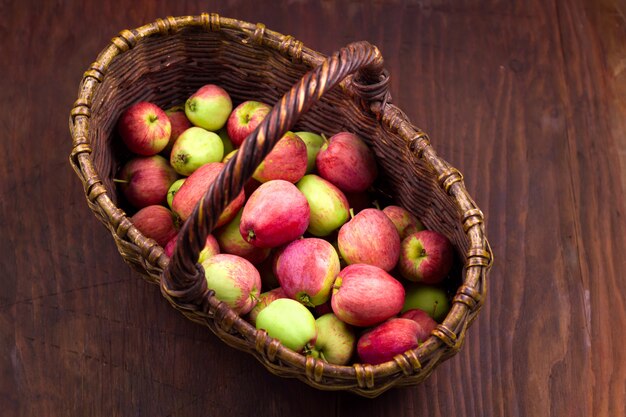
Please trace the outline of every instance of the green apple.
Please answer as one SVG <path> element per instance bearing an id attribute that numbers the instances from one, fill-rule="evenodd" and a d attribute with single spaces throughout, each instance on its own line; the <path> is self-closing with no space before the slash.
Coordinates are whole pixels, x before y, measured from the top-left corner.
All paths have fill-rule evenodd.
<path id="1" fill-rule="evenodd" d="M 311 132 L 305 131 L 301 131 L 299 132 L 295 132 L 303 141 L 305 143 L 307 150 L 307 156 L 308 160 L 307 165 L 306 174 L 310 174 L 315 168 L 316 157 L 324 143 L 328 142 L 323 136 Z"/>
<path id="2" fill-rule="evenodd" d="M 167 195 L 167 203 L 171 210 L 172 206 L 172 203 L 174 196 L 178 190 L 182 185 L 184 182 L 186 178 L 182 178 L 177 180 L 173 183 L 172 184 L 168 190 Z"/>
<path id="3" fill-rule="evenodd" d="M 237 313 L 242 315 L 248 313 L 256 304 L 260 294 L 261 284 L 260 275 L 254 266 L 248 261 L 243 258 L 234 255 L 226 254 L 217 254 L 205 259 L 201 264 L 204 269 L 208 288 L 215 291 L 215 297 L 221 301 L 227 304 Z"/>
<path id="4" fill-rule="evenodd" d="M 356 344 L 356 337 L 354 328 L 338 319 L 333 313 L 328 313 L 316 319 L 317 333 L 317 338 L 314 346 L 311 352 L 312 356 L 319 358 L 329 363 L 340 365 L 344 365 L 348 364 L 353 355 Z"/>
<path id="5" fill-rule="evenodd" d="M 295 185 L 306 198 L 309 204 L 310 210 L 310 219 L 307 231 L 315 236 L 321 237 L 329 235 L 348 221 L 350 214 L 348 201 L 342 191 L 331 183 L 324 179 L 314 174 L 307 174 Z"/>
<path id="6" fill-rule="evenodd" d="M 228 93 L 222 88 L 213 84 L 207 84 L 197 90 L 192 96 L 188 98 L 185 104 L 185 113 L 190 122 L 195 125 L 211 131 L 216 131 L 223 128 L 232 110 L 232 100 Z"/>
<path id="7" fill-rule="evenodd" d="M 285 346 L 294 351 L 308 353 L 311 349 L 315 342 L 317 330 L 314 316 L 305 306 L 295 300 L 287 298 L 281 298 L 275 300 L 261 311 L 256 318 L 256 329 L 262 329 L 266 331 L 270 337 L 277 339 Z"/>
<path id="8" fill-rule="evenodd" d="M 226 128 L 226 126 L 216 132 L 220 137 L 222 140 L 224 148 L 224 155 L 227 155 L 235 149 L 235 147 L 227 132 Z"/>
<path id="9" fill-rule="evenodd" d="M 225 164 L 231 159 L 235 156 L 238 150 L 236 149 L 234 150 L 233 150 L 224 156 L 221 162 Z"/>
<path id="10" fill-rule="evenodd" d="M 405 285 L 406 291 L 404 305 L 401 312 L 403 313 L 413 309 L 419 309 L 426 312 L 431 317 L 438 322 L 441 322 L 447 314 L 450 308 L 450 303 L 446 292 L 444 288 L 440 286 L 417 283 L 409 283 Z"/>
<path id="11" fill-rule="evenodd" d="M 266 291 L 260 294 L 258 302 L 248 314 L 247 318 L 252 325 L 256 325 L 256 320 L 259 313 L 268 306 L 274 301 L 281 298 L 287 298 L 282 288 L 278 287 L 271 290 Z"/>
<path id="12" fill-rule="evenodd" d="M 184 131 L 178 138 L 173 146 L 170 157 L 170 163 L 176 172 L 182 175 L 188 176 L 201 166 L 213 162 L 221 162 L 224 155 L 223 143 L 219 136 L 215 133 L 195 126 Z"/>

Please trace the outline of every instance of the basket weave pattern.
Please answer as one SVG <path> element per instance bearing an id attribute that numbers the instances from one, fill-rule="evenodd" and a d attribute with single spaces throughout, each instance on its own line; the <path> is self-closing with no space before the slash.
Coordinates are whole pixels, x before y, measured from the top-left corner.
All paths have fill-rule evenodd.
<path id="1" fill-rule="evenodd" d="M 485 233 L 483 214 L 468 194 L 461 173 L 437 155 L 426 134 L 412 124 L 401 110 L 392 104 L 381 53 L 367 42 L 352 43 L 328 58 L 306 47 L 294 38 L 271 31 L 261 24 L 252 24 L 211 14 L 197 16 L 167 17 L 133 30 L 124 30 L 102 51 L 81 79 L 78 97 L 70 113 L 70 129 L 73 141 L 70 162 L 83 184 L 87 203 L 99 220 L 109 229 L 124 260 L 142 274 L 149 282 L 160 285 L 163 296 L 187 318 L 207 326 L 225 343 L 254 355 L 274 374 L 299 379 L 317 388 L 328 390 L 347 390 L 372 398 L 393 386 L 410 385 L 423 381 L 437 365 L 457 352 L 463 344 L 467 330 L 483 304 L 486 290 L 486 278 L 493 258 Z M 284 132 L 297 126 L 299 130 L 319 132 L 329 136 L 339 131 L 351 131 L 362 137 L 374 150 L 381 173 L 377 188 L 418 217 L 426 227 L 444 233 L 452 242 L 463 265 L 458 278 L 460 284 L 447 317 L 419 347 L 380 365 L 336 366 L 292 351 L 239 317 L 207 288 L 203 270 L 194 261 L 223 208 L 237 195 L 256 167 Z M 139 233 L 119 204 L 113 178 L 128 155 L 115 136 L 115 125 L 123 110 L 139 100 L 151 101 L 165 108 L 181 103 L 201 86 L 213 82 L 227 90 L 235 102 L 254 100 L 277 104 L 234 158 L 229 162 L 181 230 L 174 255 L 170 260 L 155 242 Z"/>

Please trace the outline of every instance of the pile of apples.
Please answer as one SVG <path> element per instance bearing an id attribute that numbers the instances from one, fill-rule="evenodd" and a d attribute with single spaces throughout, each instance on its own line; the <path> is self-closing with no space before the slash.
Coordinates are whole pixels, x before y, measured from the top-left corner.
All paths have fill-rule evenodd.
<path id="1" fill-rule="evenodd" d="M 448 295 L 442 284 L 448 279 L 454 262 L 454 250 L 450 241 L 442 234 L 426 229 L 408 210 L 396 205 L 379 208 L 371 189 L 379 172 L 373 152 L 361 138 L 350 132 L 338 132 L 328 139 L 314 132 L 287 132 L 259 166 L 243 190 L 224 210 L 198 259 L 205 271 L 208 288 L 215 291 L 215 296 L 251 323 L 292 350 L 340 365 L 355 363 L 379 364 L 419 345 L 446 315 L 449 308 Z M 176 245 L 179 227 L 191 214 L 196 204 L 243 142 L 271 110 L 269 105 L 255 101 L 245 101 L 234 107 L 230 96 L 223 88 L 210 83 L 200 88 L 181 105 L 165 111 L 153 103 L 139 102 L 126 109 L 118 121 L 117 133 L 132 155 L 124 164 L 115 180 L 125 200 L 134 212 L 130 220 L 144 235 L 153 239 L 171 256 Z"/>

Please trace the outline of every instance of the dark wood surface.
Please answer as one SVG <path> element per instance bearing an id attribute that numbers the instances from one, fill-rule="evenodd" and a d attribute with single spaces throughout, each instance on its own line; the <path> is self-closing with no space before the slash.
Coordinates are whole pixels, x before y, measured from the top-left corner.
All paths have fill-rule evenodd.
<path id="1" fill-rule="evenodd" d="M 626 301 L 624 195 L 626 153 L 626 5 L 619 0 L 454 1 L 450 0 L 378 1 L 225 1 L 221 2 L 161 1 L 92 2 L 23 0 L 0 2 L 1 107 L 0 176 L 0 407 L 2 416 L 295 416 L 626 416 Z M 116 33 L 170 15 L 198 14 L 204 10 L 266 25 L 271 29 L 294 36 L 312 48 L 327 54 L 351 41 L 363 39 L 380 46 L 392 77 L 392 98 L 416 124 L 428 132 L 438 153 L 463 172 L 468 189 L 484 212 L 496 262 L 490 274 L 488 298 L 460 353 L 440 366 L 426 382 L 415 387 L 392 390 L 371 401 L 349 394 L 317 391 L 299 382 L 270 375 L 254 358 L 225 346 L 206 329 L 186 320 L 162 299 L 159 289 L 146 283 L 121 260 L 111 237 L 87 207 L 80 182 L 67 163 L 71 145 L 67 120 L 83 72 Z"/>

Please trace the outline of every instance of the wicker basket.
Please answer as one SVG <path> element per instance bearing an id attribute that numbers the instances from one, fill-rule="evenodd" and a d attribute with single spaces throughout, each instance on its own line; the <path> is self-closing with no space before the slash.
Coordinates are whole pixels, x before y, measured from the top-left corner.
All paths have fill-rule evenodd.
<path id="1" fill-rule="evenodd" d="M 387 74 L 379 50 L 365 42 L 351 44 L 328 58 L 308 48 L 293 38 L 269 30 L 262 24 L 252 24 L 207 13 L 198 16 L 168 17 L 132 30 L 123 30 L 99 55 L 83 76 L 70 117 L 70 129 L 73 141 L 70 162 L 83 184 L 88 205 L 102 223 L 109 229 L 124 260 L 144 275 L 149 282 L 160 285 L 164 297 L 189 319 L 207 326 L 228 345 L 251 353 L 274 374 L 298 379 L 323 390 L 348 390 L 367 397 L 373 397 L 394 386 L 417 384 L 425 379 L 437 365 L 456 353 L 462 345 L 468 328 L 482 305 L 486 290 L 486 277 L 492 261 L 492 254 L 485 236 L 483 214 L 467 193 L 461 173 L 436 155 L 426 134 L 411 124 L 403 112 L 390 103 Z M 377 188 L 422 220 L 426 227 L 444 233 L 454 244 L 461 266 L 456 273 L 456 285 L 451 310 L 423 344 L 380 365 L 355 364 L 351 366 L 336 366 L 291 351 L 252 326 L 215 298 L 213 292 L 207 289 L 203 271 L 194 261 L 223 208 L 237 193 L 281 135 L 294 127 L 326 134 L 347 130 L 359 134 L 374 150 L 381 173 Z M 182 228 L 176 251 L 170 260 L 160 246 L 140 233 L 119 206 L 113 177 L 127 156 L 116 137 L 114 126 L 122 111 L 137 101 L 150 100 L 165 108 L 180 103 L 206 83 L 216 83 L 229 91 L 235 103 L 250 99 L 277 104 L 235 158 L 231 160 Z"/>

